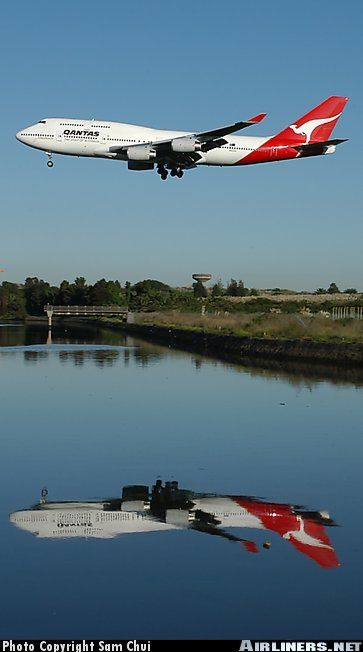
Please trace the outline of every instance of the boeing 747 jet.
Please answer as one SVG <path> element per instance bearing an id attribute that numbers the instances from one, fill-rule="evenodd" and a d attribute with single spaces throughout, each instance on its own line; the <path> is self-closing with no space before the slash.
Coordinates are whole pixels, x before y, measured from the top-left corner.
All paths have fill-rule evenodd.
<path id="1" fill-rule="evenodd" d="M 116 122 L 61 118 L 47 118 L 18 132 L 15 137 L 21 142 L 33 148 L 45 151 L 48 157 L 47 166 L 53 167 L 52 154 L 115 159 L 127 162 L 129 170 L 156 170 L 162 179 L 166 181 L 169 171 L 171 176 L 181 178 L 186 170 L 200 165 L 217 166 L 236 166 L 308 157 L 334 153 L 337 145 L 347 139 L 330 139 L 331 134 L 348 101 L 347 97 L 332 96 L 275 135 L 246 137 L 233 135 L 238 131 L 261 122 L 267 114 L 261 113 L 246 120 L 219 128 L 200 132 L 170 131 Z"/>
<path id="2" fill-rule="evenodd" d="M 203 494 L 181 489 L 176 481 L 163 483 L 158 479 L 150 492 L 148 485 L 134 485 L 123 487 L 121 498 L 82 502 L 76 501 L 51 502 L 47 500 L 47 489 L 42 489 L 40 502 L 31 508 L 13 512 L 10 516 L 10 521 L 19 528 L 41 538 L 66 539 L 77 537 L 106 539 L 128 534 L 159 532 L 186 529 L 223 538 L 241 544 L 248 553 L 258 553 L 258 545 L 250 538 L 252 530 L 264 530 L 276 534 L 318 565 L 324 568 L 337 568 L 340 564 L 333 547 L 325 530 L 325 526 L 333 526 L 334 522 L 327 512 L 310 511 L 300 506 L 266 501 L 251 496 Z M 230 529 L 247 529 L 248 538 L 233 534 Z M 262 545 L 268 549 L 272 543 L 268 541 Z"/>

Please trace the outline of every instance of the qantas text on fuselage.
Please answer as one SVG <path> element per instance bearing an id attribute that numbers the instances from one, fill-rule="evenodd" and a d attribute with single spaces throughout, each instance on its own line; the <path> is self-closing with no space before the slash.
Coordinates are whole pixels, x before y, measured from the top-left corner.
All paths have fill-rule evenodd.
<path id="1" fill-rule="evenodd" d="M 241 121 L 227 126 L 202 132 L 169 131 L 116 122 L 59 118 L 47 118 L 18 132 L 15 137 L 27 146 L 45 151 L 48 157 L 47 166 L 53 167 L 52 153 L 127 161 L 129 170 L 150 170 L 155 168 L 164 181 L 170 172 L 171 176 L 182 177 L 185 170 L 201 165 L 216 166 L 236 166 L 315 156 L 333 153 L 338 145 L 347 139 L 330 139 L 331 134 L 348 101 L 347 97 L 331 96 L 294 122 L 275 135 L 247 137 L 234 135 L 238 130 L 260 123 L 267 114 L 261 113 L 245 121 Z"/>

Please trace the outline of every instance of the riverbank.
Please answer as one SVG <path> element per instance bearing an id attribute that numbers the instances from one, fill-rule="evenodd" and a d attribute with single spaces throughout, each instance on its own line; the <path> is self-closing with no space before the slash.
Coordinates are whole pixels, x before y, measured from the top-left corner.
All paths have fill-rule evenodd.
<path id="1" fill-rule="evenodd" d="M 297 361 L 313 363 L 322 363 L 350 367 L 361 367 L 363 363 L 363 344 L 346 342 L 318 342 L 306 339 L 279 339 L 250 337 L 208 332 L 203 330 L 178 328 L 165 326 L 146 324 L 124 324 L 111 320 L 102 320 L 102 324 L 109 328 L 117 329 L 147 340 L 159 342 L 166 345 L 234 361 L 244 363 L 248 360 L 255 358 L 288 361 Z"/>
<path id="2" fill-rule="evenodd" d="M 274 361 L 278 364 L 283 361 L 331 365 L 342 368 L 363 368 L 363 341 L 345 341 L 342 337 L 326 341 L 310 338 L 304 321 L 300 324 L 296 322 L 302 331 L 299 337 L 269 336 L 265 332 L 262 338 L 253 334 L 249 335 L 215 331 L 203 327 L 204 321 L 200 316 L 194 316 L 193 325 L 187 322 L 184 326 L 167 323 L 153 323 L 152 312 L 145 317 L 149 322 L 123 323 L 113 318 L 102 318 L 95 320 L 77 320 L 83 323 L 93 324 L 125 332 L 150 341 L 158 342 L 165 345 L 248 365 L 253 361 Z M 325 330 L 333 328 L 337 331 L 345 328 L 343 324 L 337 325 L 333 320 L 326 321 Z M 26 323 L 44 323 L 48 320 L 44 316 L 27 318 Z M 363 327 L 363 322 L 352 324 L 353 320 L 349 320 L 348 329 Z M 274 315 L 269 318 L 276 327 L 282 315 Z M 266 329 L 266 323 L 259 325 Z"/>

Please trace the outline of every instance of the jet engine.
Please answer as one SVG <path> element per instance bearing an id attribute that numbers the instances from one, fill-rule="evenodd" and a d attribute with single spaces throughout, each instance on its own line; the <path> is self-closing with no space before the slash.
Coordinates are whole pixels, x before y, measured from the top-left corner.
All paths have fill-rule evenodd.
<path id="1" fill-rule="evenodd" d="M 131 500 L 129 501 L 123 501 L 121 504 L 121 511 L 126 512 L 136 512 L 145 511 L 146 507 L 146 505 L 144 501 L 140 500 Z"/>
<path id="2" fill-rule="evenodd" d="M 188 527 L 190 522 L 195 519 L 193 514 L 187 510 L 173 509 L 167 509 L 165 516 L 165 523 L 173 525 L 176 527 Z"/>
<path id="3" fill-rule="evenodd" d="M 148 161 L 152 160 L 156 158 L 156 151 L 149 145 L 135 145 L 127 149 L 127 156 L 129 160 L 134 161 Z"/>
<path id="4" fill-rule="evenodd" d="M 174 152 L 183 153 L 187 153 L 201 151 L 201 143 L 193 136 L 184 137 L 173 139 L 171 142 L 171 147 Z"/>
<path id="5" fill-rule="evenodd" d="M 137 171 L 143 170 L 141 171 L 148 170 L 153 170 L 154 168 L 154 161 L 130 161 L 129 159 L 128 164 L 128 169 L 131 170 Z"/>

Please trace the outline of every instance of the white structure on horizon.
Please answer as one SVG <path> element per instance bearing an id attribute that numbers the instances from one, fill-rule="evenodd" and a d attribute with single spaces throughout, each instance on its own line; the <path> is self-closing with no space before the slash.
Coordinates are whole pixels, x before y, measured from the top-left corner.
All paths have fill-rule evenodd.
<path id="1" fill-rule="evenodd" d="M 212 276 L 211 274 L 207 273 L 196 273 L 192 275 L 192 278 L 197 282 L 205 283 L 211 280 Z"/>

